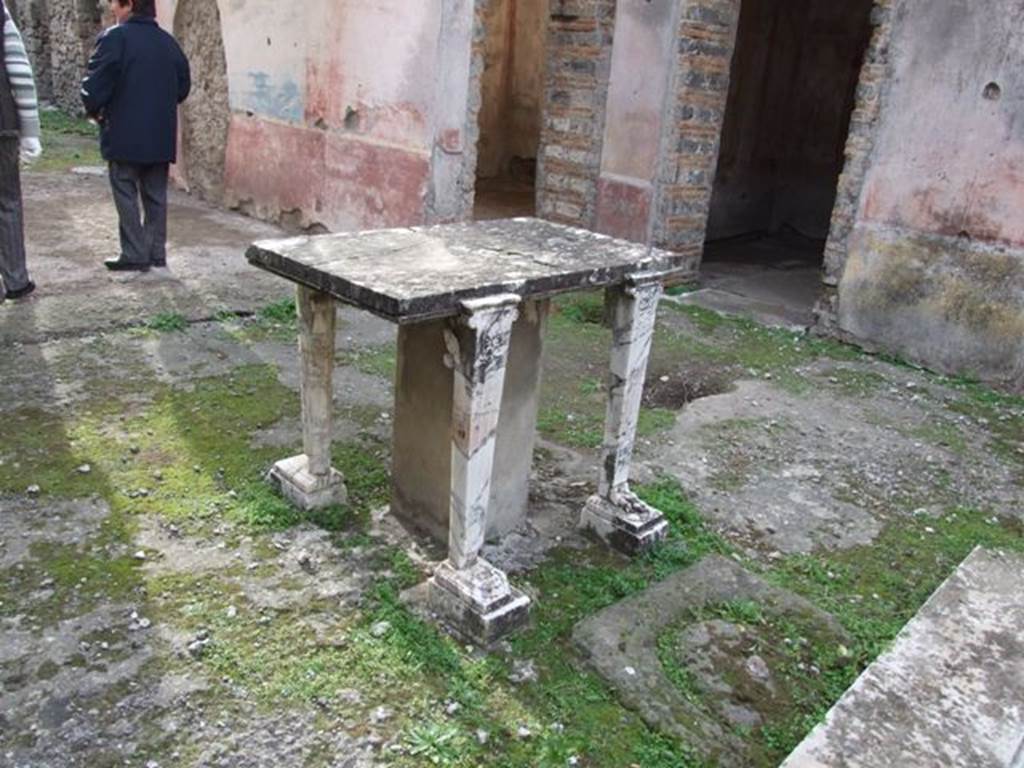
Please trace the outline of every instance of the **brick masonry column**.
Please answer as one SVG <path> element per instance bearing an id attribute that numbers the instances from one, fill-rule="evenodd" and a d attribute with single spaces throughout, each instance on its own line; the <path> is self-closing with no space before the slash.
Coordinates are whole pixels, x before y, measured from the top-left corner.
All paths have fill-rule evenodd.
<path id="1" fill-rule="evenodd" d="M 674 79 L 666 116 L 670 125 L 666 133 L 656 192 L 657 196 L 652 239 L 653 245 L 699 256 L 702 252 L 730 83 L 730 71 L 738 24 L 740 0 L 687 0 L 683 5 L 679 19 Z"/>
<path id="2" fill-rule="evenodd" d="M 597 1 L 565 0 L 554 5 L 549 42 L 549 80 L 539 173 L 538 210 L 541 216 L 692 255 L 696 263 L 701 255 L 729 86 L 729 76 L 741 0 L 619 0 L 599 8 Z"/>
<path id="3" fill-rule="evenodd" d="M 616 0 L 551 0 L 547 51 L 547 69 L 541 142 L 538 157 L 537 186 L 537 210 L 540 217 L 563 223 L 592 229 L 595 221 L 597 182 L 600 170 Z"/>
<path id="4" fill-rule="evenodd" d="M 830 231 L 825 251 L 825 281 L 828 285 L 837 286 L 845 265 L 849 236 L 853 228 L 874 144 L 876 128 L 881 109 L 882 90 L 890 75 L 890 62 L 889 51 L 893 28 L 893 16 L 895 0 L 877 0 L 872 15 L 873 32 L 861 70 L 855 103 L 845 149 L 845 164 L 838 183 L 836 203 L 833 212 Z"/>
<path id="5" fill-rule="evenodd" d="M 845 338 L 838 325 L 838 285 L 844 272 L 848 253 L 850 236 L 854 228 L 867 173 L 870 167 L 876 132 L 881 112 L 883 91 L 891 76 L 890 49 L 893 31 L 896 0 L 875 0 L 872 17 L 873 32 L 861 70 L 854 108 L 846 142 L 844 167 L 838 182 L 836 199 L 824 256 L 824 290 L 815 307 L 815 333 Z"/>

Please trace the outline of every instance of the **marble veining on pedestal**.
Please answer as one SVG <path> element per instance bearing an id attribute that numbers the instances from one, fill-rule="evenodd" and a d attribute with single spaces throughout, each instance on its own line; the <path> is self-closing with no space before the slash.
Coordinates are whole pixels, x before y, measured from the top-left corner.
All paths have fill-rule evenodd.
<path id="1" fill-rule="evenodd" d="M 612 321 L 613 336 L 602 468 L 598 493 L 589 499 L 581 513 L 581 526 L 592 529 L 619 550 L 632 554 L 649 549 L 667 535 L 667 523 L 661 513 L 643 502 L 629 488 L 629 475 L 645 379 L 664 273 L 641 273 L 630 276 L 624 285 L 609 289 L 606 295 Z"/>
<path id="2" fill-rule="evenodd" d="M 445 333 L 445 361 L 454 371 L 452 414 L 451 458 L 451 485 L 448 559 L 439 566 L 429 583 L 430 607 L 459 634 L 484 644 L 524 620 L 530 600 L 510 586 L 506 575 L 479 557 L 484 542 L 497 430 L 512 328 L 518 316 L 520 297 L 514 294 L 502 294 L 484 299 L 464 302 L 462 315 L 452 321 Z"/>
<path id="3" fill-rule="evenodd" d="M 302 376 L 303 454 L 276 464 L 270 476 L 286 496 L 307 509 L 344 500 L 344 481 L 330 465 L 335 300 L 346 302 L 406 326 L 399 336 L 395 467 L 403 474 L 394 487 L 397 508 L 414 516 L 425 511 L 434 523 L 448 511 L 448 557 L 427 584 L 428 604 L 436 615 L 464 636 L 485 643 L 525 621 L 530 600 L 509 584 L 505 574 L 481 558 L 491 504 L 517 516 L 528 498 L 529 461 L 535 428 L 544 318 L 550 296 L 567 291 L 606 288 L 614 331 L 603 469 L 599 492 L 587 504 L 580 521 L 626 552 L 642 551 L 663 537 L 667 526 L 660 513 L 643 503 L 629 489 L 628 476 L 661 283 L 667 278 L 681 279 L 694 275 L 697 259 L 538 219 L 518 219 L 304 237 L 255 243 L 246 254 L 252 264 L 298 284 Z M 517 453 L 503 483 L 492 483 L 499 428 L 506 425 L 500 451 Z M 511 403 L 503 414 L 503 395 L 512 339 L 518 327 Z M 436 471 L 440 463 L 429 457 L 444 444 L 451 471 Z M 449 476 L 424 488 L 416 478 Z M 420 440 L 416 428 L 428 424 L 431 435 Z M 521 310 L 526 320 L 515 325 Z"/>
<path id="4" fill-rule="evenodd" d="M 302 509 L 309 510 L 346 502 L 347 494 L 342 475 L 331 467 L 331 440 L 333 416 L 333 383 L 336 305 L 330 296 L 299 285 L 297 292 L 297 310 L 299 325 L 303 443 L 303 454 L 280 461 L 270 471 L 269 478 L 284 496 Z"/>

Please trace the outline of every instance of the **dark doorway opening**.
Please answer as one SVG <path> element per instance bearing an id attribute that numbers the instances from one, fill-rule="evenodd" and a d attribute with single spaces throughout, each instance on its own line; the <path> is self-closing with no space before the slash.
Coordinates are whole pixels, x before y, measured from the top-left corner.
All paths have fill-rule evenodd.
<path id="1" fill-rule="evenodd" d="M 821 287 L 820 273 L 861 68 L 870 39 L 872 0 L 743 0 L 707 231 L 702 274 L 704 285 L 760 301 L 779 301 L 810 313 Z"/>
<path id="2" fill-rule="evenodd" d="M 485 19 L 484 69 L 481 79 L 480 137 L 478 147 L 475 217 L 481 219 L 534 215 L 535 208 L 536 162 L 541 131 L 547 20 L 549 16 L 549 0 L 487 0 Z"/>

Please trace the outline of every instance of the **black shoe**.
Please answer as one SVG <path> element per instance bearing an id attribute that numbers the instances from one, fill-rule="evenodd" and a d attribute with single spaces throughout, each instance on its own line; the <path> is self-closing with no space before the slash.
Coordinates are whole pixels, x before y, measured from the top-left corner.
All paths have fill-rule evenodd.
<path id="1" fill-rule="evenodd" d="M 113 271 L 133 271 L 146 272 L 150 270 L 150 265 L 146 263 L 130 262 L 120 259 L 108 259 L 103 262 L 107 269 Z"/>
<path id="2" fill-rule="evenodd" d="M 36 285 L 33 281 L 29 281 L 23 288 L 6 292 L 6 298 L 12 300 L 23 298 L 31 294 L 36 289 Z"/>
<path id="3" fill-rule="evenodd" d="M 166 268 L 167 264 L 166 259 L 162 259 L 158 260 L 155 259 L 150 262 L 150 266 L 156 268 Z"/>

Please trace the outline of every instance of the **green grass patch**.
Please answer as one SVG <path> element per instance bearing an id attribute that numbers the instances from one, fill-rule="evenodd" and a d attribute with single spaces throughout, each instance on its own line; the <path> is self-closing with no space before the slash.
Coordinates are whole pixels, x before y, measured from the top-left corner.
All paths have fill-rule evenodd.
<path id="1" fill-rule="evenodd" d="M 602 325 L 605 321 L 605 306 L 603 293 L 587 292 L 589 293 L 568 294 L 561 297 L 554 304 L 556 314 L 565 320 L 577 324 L 587 324 Z"/>
<path id="2" fill-rule="evenodd" d="M 675 297 L 690 294 L 700 289 L 699 283 L 695 282 L 691 282 L 687 283 L 683 283 L 671 286 L 665 289 L 665 295 Z"/>
<path id="3" fill-rule="evenodd" d="M 98 126 L 81 116 L 72 116 L 59 110 L 47 109 L 41 109 L 39 113 L 42 130 L 56 134 L 71 136 L 98 137 Z"/>
<path id="4" fill-rule="evenodd" d="M 603 417 L 592 409 L 581 414 L 569 413 L 553 408 L 543 408 L 539 414 L 537 425 L 539 433 L 548 439 L 577 448 L 596 449 L 602 444 L 604 426 Z"/>
<path id="5" fill-rule="evenodd" d="M 961 397 L 945 405 L 952 412 L 966 417 L 984 428 L 990 436 L 986 448 L 1017 469 L 1017 484 L 1024 487 L 1024 397 L 996 391 L 979 383 L 960 379 L 946 379 L 947 383 L 960 393 Z"/>
<path id="6" fill-rule="evenodd" d="M 297 323 L 297 308 L 294 298 L 287 298 L 272 303 L 260 308 L 257 313 L 257 317 L 267 322 L 288 325 L 293 325 Z"/>
<path id="7" fill-rule="evenodd" d="M 233 324 L 226 324 L 226 331 L 232 338 L 242 342 L 254 342 L 270 340 L 288 342 L 295 342 L 298 332 L 298 317 L 295 296 L 289 296 L 260 307 L 252 317 L 238 327 Z"/>
<path id="8" fill-rule="evenodd" d="M 998 519 L 980 510 L 952 508 L 940 518 L 917 517 L 901 518 L 890 523 L 872 545 L 829 553 L 789 556 L 767 572 L 767 579 L 796 592 L 835 616 L 852 637 L 848 658 L 837 659 L 835 646 L 812 646 L 810 661 L 822 674 L 806 677 L 807 687 L 784 718 L 764 733 L 765 743 L 779 755 L 797 745 L 866 666 L 887 649 L 904 625 L 913 617 L 930 596 L 976 546 L 1024 552 L 1024 527 L 1018 520 Z"/>
<path id="9" fill-rule="evenodd" d="M 885 377 L 877 372 L 858 368 L 837 368 L 828 373 L 828 383 L 837 389 L 843 396 L 863 398 L 875 395 L 891 386 L 891 382 Z"/>
<path id="10" fill-rule="evenodd" d="M 684 316 L 690 328 L 674 323 L 662 324 L 655 338 L 655 353 L 661 347 L 661 354 L 672 359 L 697 359 L 708 364 L 733 368 L 738 376 L 754 376 L 773 380 L 777 387 L 794 394 L 806 394 L 818 385 L 799 369 L 821 359 L 847 362 L 861 360 L 865 355 L 860 349 L 833 341 L 779 329 L 767 328 L 747 319 L 727 317 L 703 308 L 664 302 L 661 307 Z"/>
<path id="11" fill-rule="evenodd" d="M 308 520 L 329 530 L 341 530 L 365 521 L 370 510 L 388 501 L 388 445 L 368 433 L 355 441 L 334 444 L 333 464 L 345 474 L 350 503 L 313 514 L 302 513 L 271 491 L 263 475 L 273 462 L 299 447 L 261 447 L 250 444 L 251 434 L 284 418 L 298 416 L 299 397 L 279 383 L 273 366 L 247 366 L 227 376 L 198 380 L 190 391 L 156 386 L 152 403 L 133 416 L 115 418 L 116 405 L 66 420 L 38 411 L 14 412 L 7 420 L 17 428 L 0 451 L 0 492 L 24 493 L 26 476 L 40 487 L 42 495 L 69 498 L 100 496 L 119 514 L 135 515 L 151 513 L 180 524 L 202 527 L 217 520 L 232 520 L 258 530 L 280 530 Z M 77 470 L 85 463 L 91 467 L 86 475 Z"/>
<path id="12" fill-rule="evenodd" d="M 849 686 L 853 676 L 852 656 L 833 633 L 813 616 L 776 611 L 773 607 L 747 601 L 730 601 L 693 610 L 659 634 L 658 655 L 663 669 L 681 695 L 704 711 L 706 717 L 719 720 L 722 727 L 728 727 L 715 707 L 715 699 L 723 695 L 715 689 L 705 690 L 696 679 L 692 671 L 681 662 L 681 634 L 695 623 L 720 620 L 739 628 L 743 638 L 724 642 L 735 643 L 740 653 L 714 672 L 732 688 L 731 702 L 740 701 L 756 710 L 764 719 L 762 724 L 741 733 L 747 748 L 743 763 L 754 768 L 773 768 L 793 750 Z M 770 688 L 751 678 L 744 668 L 746 656 L 754 654 L 762 658 L 771 672 L 773 684 Z"/>
<path id="13" fill-rule="evenodd" d="M 932 445 L 947 448 L 957 454 L 964 455 L 968 449 L 968 444 L 962 430 L 957 424 L 942 417 L 933 415 L 925 421 L 907 430 L 908 436 Z"/>
<path id="14" fill-rule="evenodd" d="M 619 766 L 641 761 L 641 765 L 699 766 L 687 746 L 651 732 L 636 716 L 625 712 L 605 684 L 590 672 L 580 668 L 571 645 L 571 631 L 578 621 L 700 559 L 709 552 L 730 553 L 728 545 L 706 527 L 697 511 L 675 482 L 667 480 L 638 489 L 640 496 L 666 513 L 670 526 L 669 538 L 662 547 L 630 563 L 625 563 L 598 544 L 585 552 L 571 551 L 559 552 L 528 577 L 532 588 L 537 595 L 532 629 L 511 639 L 517 655 L 535 659 L 541 680 L 522 688 L 521 699 L 542 719 L 563 723 L 566 735 L 587 746 L 583 753 L 594 765 Z"/>
<path id="15" fill-rule="evenodd" d="M 557 300 L 549 322 L 546 340 L 545 363 L 537 430 L 547 439 L 572 447 L 594 450 L 602 445 L 607 404 L 606 385 L 611 339 L 610 331 L 603 326 L 603 300 L 600 294 L 571 294 Z M 675 412 L 661 408 L 642 408 L 638 425 L 638 435 L 648 438 L 675 425 Z"/>
<path id="16" fill-rule="evenodd" d="M 56 110 L 40 110 L 42 129 L 41 141 L 43 146 L 43 155 L 31 165 L 30 172 L 65 172 L 75 166 L 106 166 L 99 150 L 98 127 L 81 118 L 70 116 Z"/>
<path id="17" fill-rule="evenodd" d="M 154 331 L 161 332 L 180 332 L 185 331 L 188 327 L 188 323 L 187 319 L 178 313 L 169 312 L 167 313 L 161 313 L 153 317 L 147 324 L 147 328 Z"/>
<path id="18" fill-rule="evenodd" d="M 397 363 L 397 351 L 394 345 L 389 344 L 373 347 L 358 348 L 341 352 L 338 357 L 339 364 L 352 366 L 363 373 L 384 379 L 390 382 L 394 380 Z"/>

